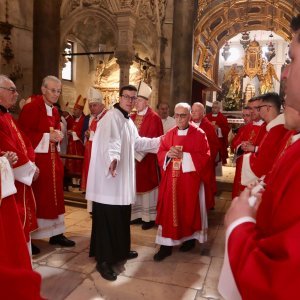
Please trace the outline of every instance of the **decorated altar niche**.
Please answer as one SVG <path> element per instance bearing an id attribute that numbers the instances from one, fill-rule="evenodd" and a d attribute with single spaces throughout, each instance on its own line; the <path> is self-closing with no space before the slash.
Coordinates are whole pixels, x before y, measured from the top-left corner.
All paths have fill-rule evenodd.
<path id="1" fill-rule="evenodd" d="M 219 70 L 219 82 L 221 82 L 222 92 L 217 94 L 217 100 L 222 101 L 223 105 L 223 110 L 228 111 L 240 111 L 250 98 L 266 93 L 275 91 L 274 84 L 274 80 L 279 81 L 274 65 L 262 56 L 262 52 L 260 44 L 254 39 L 249 44 L 245 51 L 243 59 L 243 65 L 234 64 L 230 66 L 224 66 L 224 69 Z"/>
<path id="2" fill-rule="evenodd" d="M 223 74 L 222 87 L 222 92 L 218 94 L 217 99 L 223 103 L 223 110 L 228 111 L 237 111 L 241 110 L 242 101 L 241 103 L 243 87 L 243 66 L 238 66 L 235 64 L 231 66 L 224 66 Z"/>

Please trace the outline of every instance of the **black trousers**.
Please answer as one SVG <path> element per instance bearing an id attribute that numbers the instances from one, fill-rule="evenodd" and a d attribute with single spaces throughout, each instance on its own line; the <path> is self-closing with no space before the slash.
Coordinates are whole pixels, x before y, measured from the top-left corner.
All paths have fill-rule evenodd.
<path id="1" fill-rule="evenodd" d="M 94 202 L 93 205 L 92 229 L 90 247 L 90 257 L 94 257 L 98 263 L 105 262 L 113 264 L 126 259 L 130 250 L 130 227 L 131 209 L 131 205 L 108 205 Z"/>

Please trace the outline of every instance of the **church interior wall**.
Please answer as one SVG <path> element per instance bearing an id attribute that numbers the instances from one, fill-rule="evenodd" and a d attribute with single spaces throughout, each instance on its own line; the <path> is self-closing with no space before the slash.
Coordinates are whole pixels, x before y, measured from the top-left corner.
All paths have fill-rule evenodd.
<path id="1" fill-rule="evenodd" d="M 8 1 L 8 17 L 6 21 L 6 5 L 5 1 L 0 1 L 0 21 L 9 23 L 13 25 L 11 32 L 11 40 L 14 57 L 8 65 L 1 55 L 0 57 L 0 73 L 3 73 L 7 75 L 15 74 L 16 78 L 16 85 L 20 94 L 19 99 L 29 97 L 32 93 L 32 68 L 33 60 L 32 56 L 33 46 L 33 1 L 11 0 L 13 1 Z M 0 35 L 1 39 L 4 37 Z"/>
<path id="2" fill-rule="evenodd" d="M 171 71 L 171 61 L 172 41 L 173 19 L 173 10 L 174 6 L 173 4 L 173 0 L 167 1 L 166 13 L 164 21 L 162 25 L 162 29 L 160 51 L 160 62 L 159 85 L 159 101 L 166 102 L 170 102 L 170 93 Z"/>

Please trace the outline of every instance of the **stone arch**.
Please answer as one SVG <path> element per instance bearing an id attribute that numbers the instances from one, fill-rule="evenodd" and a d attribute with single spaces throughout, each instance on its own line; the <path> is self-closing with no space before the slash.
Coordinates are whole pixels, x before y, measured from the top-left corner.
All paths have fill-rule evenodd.
<path id="1" fill-rule="evenodd" d="M 72 30 L 76 24 L 88 18 L 93 18 L 97 20 L 100 20 L 106 24 L 113 34 L 113 37 L 116 43 L 117 40 L 118 30 L 116 23 L 115 16 L 106 12 L 104 9 L 98 9 L 92 8 L 90 9 L 80 9 L 76 11 L 74 11 L 74 13 L 70 15 L 66 19 L 61 21 L 61 47 L 63 46 L 63 42 L 68 33 Z"/>

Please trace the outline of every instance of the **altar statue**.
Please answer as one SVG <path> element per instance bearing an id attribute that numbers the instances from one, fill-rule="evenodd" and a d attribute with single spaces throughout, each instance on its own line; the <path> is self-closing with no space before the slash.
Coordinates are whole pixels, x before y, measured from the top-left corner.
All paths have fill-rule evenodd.
<path id="1" fill-rule="evenodd" d="M 276 72 L 272 63 L 268 63 L 266 66 L 266 72 L 259 78 L 260 82 L 260 93 L 263 94 L 274 91 L 274 87 L 273 78 L 278 81 L 279 81 Z"/>
<path id="2" fill-rule="evenodd" d="M 226 98 L 228 98 L 235 99 L 239 97 L 240 91 L 241 90 L 240 77 L 237 69 L 235 63 L 231 68 L 226 75 L 224 80 L 229 86 L 228 92 L 226 96 Z"/>

